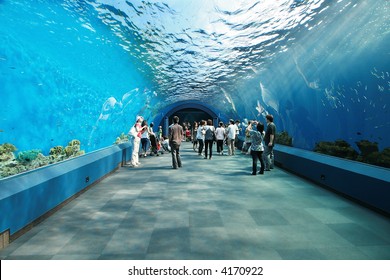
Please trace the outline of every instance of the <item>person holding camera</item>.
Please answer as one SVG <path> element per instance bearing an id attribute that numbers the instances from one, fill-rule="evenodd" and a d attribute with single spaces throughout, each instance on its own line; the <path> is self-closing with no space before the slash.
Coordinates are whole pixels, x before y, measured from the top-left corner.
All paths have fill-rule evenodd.
<path id="1" fill-rule="evenodd" d="M 260 160 L 260 169 L 259 174 L 264 174 L 264 170 L 265 168 L 263 156 L 264 147 L 263 143 L 264 131 L 264 124 L 261 123 L 256 121 L 254 121 L 249 124 L 248 129 L 251 139 L 251 144 L 250 149 L 251 147 L 252 165 L 252 171 L 251 175 L 256 175 L 257 173 L 257 160 Z"/>

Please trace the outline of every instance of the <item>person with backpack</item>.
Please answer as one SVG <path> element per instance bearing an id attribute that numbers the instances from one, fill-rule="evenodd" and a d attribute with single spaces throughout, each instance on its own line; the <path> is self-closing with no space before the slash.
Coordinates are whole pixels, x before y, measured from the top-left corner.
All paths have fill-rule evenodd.
<path id="1" fill-rule="evenodd" d="M 216 138 L 215 133 L 215 128 L 212 123 L 212 120 L 210 119 L 207 120 L 207 124 L 205 127 L 205 159 L 207 159 L 209 157 L 210 160 L 212 157 L 212 152 L 213 144 Z"/>

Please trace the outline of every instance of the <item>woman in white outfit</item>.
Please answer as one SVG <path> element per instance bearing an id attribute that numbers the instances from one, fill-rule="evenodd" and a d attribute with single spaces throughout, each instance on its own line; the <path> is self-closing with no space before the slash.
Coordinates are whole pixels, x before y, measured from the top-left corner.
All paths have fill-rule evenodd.
<path id="1" fill-rule="evenodd" d="M 133 148 L 131 160 L 131 166 L 134 167 L 140 165 L 139 158 L 140 141 L 142 133 L 147 129 L 147 126 L 143 127 L 141 125 L 143 119 L 141 116 L 137 116 L 136 121 L 134 125 L 131 129 L 129 133 L 133 138 Z"/>

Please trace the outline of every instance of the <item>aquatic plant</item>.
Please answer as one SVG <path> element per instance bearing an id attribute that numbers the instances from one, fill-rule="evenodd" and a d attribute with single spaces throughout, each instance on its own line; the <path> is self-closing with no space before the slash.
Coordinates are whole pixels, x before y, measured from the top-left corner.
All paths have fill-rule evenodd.
<path id="1" fill-rule="evenodd" d="M 292 137 L 289 136 L 288 132 L 284 131 L 283 131 L 279 133 L 276 133 L 275 142 L 278 144 L 289 146 L 293 146 L 292 143 Z"/>

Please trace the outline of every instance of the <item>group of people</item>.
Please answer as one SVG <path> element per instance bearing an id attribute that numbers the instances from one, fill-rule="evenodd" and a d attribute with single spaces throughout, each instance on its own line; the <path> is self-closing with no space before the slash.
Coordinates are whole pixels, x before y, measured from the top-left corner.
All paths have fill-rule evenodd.
<path id="1" fill-rule="evenodd" d="M 260 169 L 258 174 L 264 174 L 264 171 L 270 171 L 273 167 L 273 148 L 275 144 L 276 127 L 273 121 L 273 115 L 266 115 L 266 119 L 267 127 L 264 133 L 264 124 L 257 121 L 250 121 L 246 130 L 246 139 L 245 144 L 250 152 L 252 159 L 252 175 L 257 175 L 257 165 L 258 159 L 260 162 Z M 250 145 L 248 148 L 248 143 Z M 247 135 L 249 136 L 247 139 Z"/>
<path id="2" fill-rule="evenodd" d="M 132 137 L 133 141 L 133 150 L 131 158 L 131 167 L 136 167 L 140 165 L 139 157 L 146 157 L 150 151 L 150 155 L 154 155 L 158 156 L 160 153 L 169 152 L 171 151 L 167 137 L 163 137 L 162 133 L 162 129 L 161 125 L 156 133 L 153 129 L 154 125 L 152 122 L 149 126 L 146 120 L 144 120 L 142 116 L 137 116 L 135 124 L 131 128 L 128 134 Z"/>
<path id="3" fill-rule="evenodd" d="M 175 169 L 182 167 L 182 163 L 180 155 L 180 147 L 183 140 L 187 142 L 189 138 L 192 139 L 194 150 L 198 152 L 198 155 L 204 155 L 204 159 L 212 159 L 213 143 L 216 142 L 218 155 L 224 155 L 224 145 L 228 146 L 228 155 L 234 156 L 238 140 L 238 136 L 240 132 L 239 121 L 235 121 L 231 119 L 227 125 L 220 121 L 217 128 L 215 128 L 211 119 L 206 121 L 194 122 L 191 133 L 186 125 L 184 129 L 179 123 L 179 116 L 173 116 L 173 122 L 169 128 L 169 134 L 166 138 L 162 136 L 162 129 L 160 126 L 157 135 L 153 131 L 153 124 L 148 126 L 145 120 L 141 117 L 137 117 L 136 123 L 128 133 L 134 136 L 133 155 L 132 153 L 131 166 L 135 167 L 139 165 L 139 152 L 141 143 L 141 156 L 146 156 L 148 140 L 151 142 L 151 149 L 152 153 L 158 154 L 161 145 L 164 150 L 171 152 L 172 158 L 172 168 Z M 265 116 L 267 124 L 266 129 L 263 123 L 256 121 L 248 121 L 248 125 L 245 130 L 245 140 L 242 148 L 243 152 L 251 153 L 252 159 L 252 175 L 261 174 L 273 168 L 273 148 L 275 144 L 276 127 L 273 121 L 273 116 L 269 114 Z M 257 164 L 260 160 L 260 169 L 257 173 Z"/>
<path id="4" fill-rule="evenodd" d="M 216 142 L 217 146 L 217 153 L 220 155 L 224 155 L 224 146 L 226 143 L 228 150 L 228 155 L 231 156 L 235 155 L 238 141 L 238 136 L 242 128 L 240 126 L 240 121 L 231 119 L 229 120 L 229 124 L 226 125 L 222 122 L 219 123 L 218 128 L 215 129 L 212 123 L 212 120 L 208 119 L 207 122 L 203 120 L 198 123 L 194 122 L 193 131 L 194 129 L 193 146 L 194 150 L 198 152 L 198 155 L 203 155 L 203 148 L 204 150 L 204 158 L 212 159 L 212 151 L 213 143 Z M 259 174 L 264 174 L 264 171 L 268 171 L 273 168 L 273 149 L 275 142 L 276 127 L 273 121 L 273 116 L 269 114 L 266 117 L 267 127 L 266 131 L 263 123 L 256 121 L 249 121 L 245 131 L 245 140 L 242 149 L 245 153 L 249 153 L 252 157 L 252 175 L 257 175 L 257 162 L 260 161 L 260 169 Z"/>

